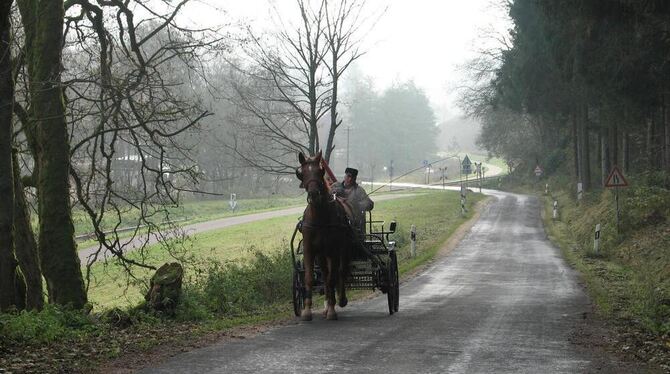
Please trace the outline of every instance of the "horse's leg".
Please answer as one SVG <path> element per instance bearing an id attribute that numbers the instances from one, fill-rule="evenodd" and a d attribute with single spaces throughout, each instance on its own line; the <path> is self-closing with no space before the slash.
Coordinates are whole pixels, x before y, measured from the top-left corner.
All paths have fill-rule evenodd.
<path id="1" fill-rule="evenodd" d="M 348 300 L 346 296 L 345 283 L 347 271 L 349 269 L 345 269 L 346 263 L 348 261 L 345 261 L 341 258 L 339 262 L 338 271 L 337 287 L 338 291 L 338 305 L 343 308 L 348 304 Z"/>
<path id="2" fill-rule="evenodd" d="M 312 254 L 311 245 L 309 242 L 310 235 L 303 235 L 303 257 L 305 273 L 304 275 L 305 285 L 304 307 L 301 313 L 301 320 L 306 321 L 312 321 L 312 313 L 311 309 L 312 305 L 312 296 L 313 274 L 313 269 L 314 259 Z"/>
<path id="3" fill-rule="evenodd" d="M 327 264 L 326 260 L 324 256 L 318 256 L 318 263 L 322 273 L 321 272 L 322 277 L 324 292 L 324 303 L 322 313 L 324 318 L 328 317 L 327 316 L 328 306 L 328 299 L 329 301 L 328 294 L 328 271 Z"/>
<path id="4" fill-rule="evenodd" d="M 327 302 L 326 319 L 331 320 L 337 320 L 337 314 L 335 310 L 335 277 L 334 273 L 335 269 L 333 265 L 333 261 L 332 257 L 326 257 L 326 264 L 327 274 L 325 278 L 326 280 L 326 293 Z"/>

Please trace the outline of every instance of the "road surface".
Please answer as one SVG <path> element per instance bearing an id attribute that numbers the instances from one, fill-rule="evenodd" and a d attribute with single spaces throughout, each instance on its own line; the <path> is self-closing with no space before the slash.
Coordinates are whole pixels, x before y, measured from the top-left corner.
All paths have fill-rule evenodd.
<path id="1" fill-rule="evenodd" d="M 316 314 L 313 322 L 299 322 L 270 330 L 251 338 L 223 342 L 176 356 L 156 367 L 145 369 L 142 373 L 417 373 L 534 373 L 637 372 L 604 353 L 571 342 L 590 306 L 589 300 L 578 283 L 577 274 L 566 265 L 559 252 L 546 238 L 540 219 L 540 202 L 534 197 L 485 190 L 495 198 L 484 208 L 479 219 L 452 252 L 400 286 L 400 313 L 388 316 L 386 296 L 351 303 L 347 308 L 339 310 L 339 321 L 326 321 Z"/>

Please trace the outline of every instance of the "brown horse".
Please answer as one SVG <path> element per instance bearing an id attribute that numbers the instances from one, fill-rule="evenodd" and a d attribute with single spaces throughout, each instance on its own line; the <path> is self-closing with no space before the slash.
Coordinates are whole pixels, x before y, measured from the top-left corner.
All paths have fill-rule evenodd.
<path id="1" fill-rule="evenodd" d="M 353 234 L 345 209 L 340 201 L 334 198 L 324 178 L 325 170 L 321 163 L 321 152 L 314 157 L 308 158 L 301 152 L 298 157 L 301 165 L 296 171 L 296 175 L 302 181 L 301 185 L 306 191 L 308 204 L 304 212 L 301 230 L 303 238 L 303 250 L 305 274 L 305 285 L 304 308 L 301 314 L 301 319 L 307 321 L 312 320 L 312 299 L 313 271 L 314 261 L 318 263 L 323 275 L 327 305 L 324 313 L 327 319 L 332 320 L 338 319 L 335 309 L 335 289 L 337 288 L 340 308 L 347 304 L 344 282 L 348 274 L 350 263 Z"/>

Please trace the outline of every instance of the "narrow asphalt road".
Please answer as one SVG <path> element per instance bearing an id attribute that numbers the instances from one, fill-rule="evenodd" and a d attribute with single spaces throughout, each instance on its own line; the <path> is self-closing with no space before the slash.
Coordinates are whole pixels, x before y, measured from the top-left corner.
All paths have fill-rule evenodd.
<path id="1" fill-rule="evenodd" d="M 579 285 L 576 273 L 567 266 L 557 249 L 547 241 L 540 219 L 540 203 L 535 197 L 488 191 L 495 199 L 483 209 L 480 218 L 452 252 L 400 286 L 400 313 L 388 316 L 385 296 L 353 303 L 339 311 L 339 321 L 325 321 L 318 314 L 313 322 L 299 322 L 270 330 L 251 338 L 222 342 L 176 356 L 157 367 L 144 369 L 143 373 L 306 373 L 310 372 L 363 373 L 535 373 L 637 372 L 604 353 L 572 342 L 585 314 L 591 310 L 589 300 Z"/>

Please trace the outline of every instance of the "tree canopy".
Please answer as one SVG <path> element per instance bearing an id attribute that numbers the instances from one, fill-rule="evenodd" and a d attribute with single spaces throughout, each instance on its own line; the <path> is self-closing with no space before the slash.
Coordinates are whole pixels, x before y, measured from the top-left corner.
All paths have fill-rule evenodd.
<path id="1" fill-rule="evenodd" d="M 480 142 L 493 153 L 516 163 L 528 172 L 539 162 L 548 163 L 570 159 L 574 161 L 570 170 L 576 179 L 587 189 L 597 180 L 600 184 L 613 165 L 620 165 L 629 173 L 670 172 L 670 133 L 668 116 L 670 37 L 667 31 L 670 26 L 670 6 L 664 1 L 634 1 L 620 0 L 608 2 L 566 0 L 547 2 L 517 0 L 508 4 L 509 15 L 515 25 L 504 38 L 510 42 L 497 50 L 490 50 L 478 59 L 488 60 L 486 74 L 472 75 L 478 78 L 463 95 L 463 104 L 468 112 L 481 118 L 485 125 Z M 526 150 L 522 160 L 516 144 L 521 138 Z M 473 61 L 472 69 L 479 69 L 481 62 Z M 517 136 L 501 136 L 510 132 Z"/>

